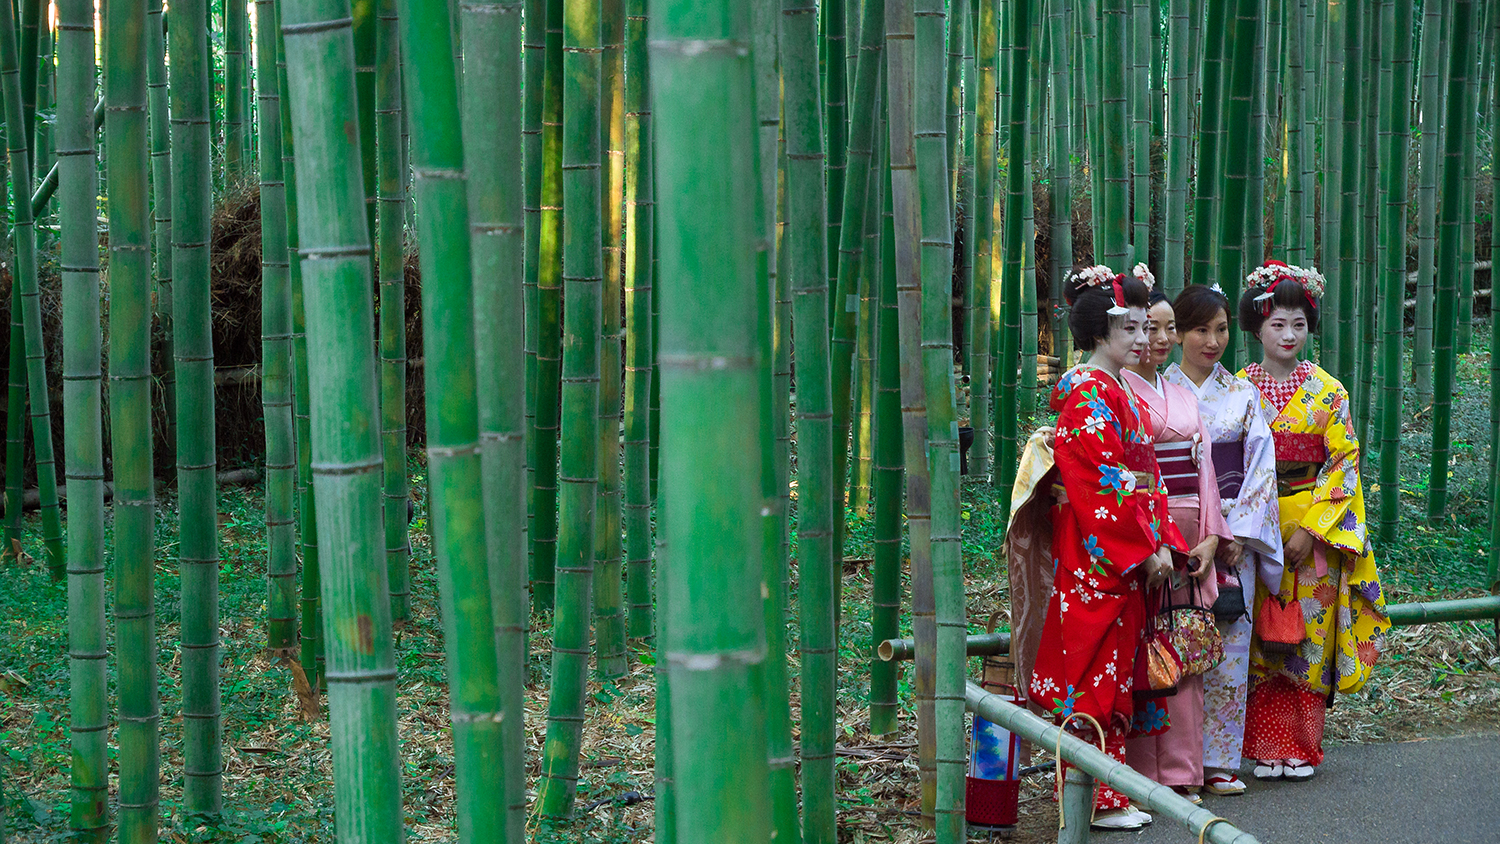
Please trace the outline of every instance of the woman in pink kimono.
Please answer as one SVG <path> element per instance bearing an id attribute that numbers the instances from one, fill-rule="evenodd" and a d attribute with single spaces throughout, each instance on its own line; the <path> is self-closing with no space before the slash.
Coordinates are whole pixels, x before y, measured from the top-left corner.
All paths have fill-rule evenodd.
<path id="1" fill-rule="evenodd" d="M 1282 573 L 1282 545 L 1277 497 L 1275 448 L 1264 401 L 1257 387 L 1228 371 L 1219 362 L 1228 345 L 1230 303 L 1219 289 L 1194 285 L 1186 287 L 1173 303 L 1183 361 L 1168 366 L 1162 379 L 1195 393 L 1218 480 L 1223 515 L 1234 540 L 1221 546 L 1215 573 L 1222 597 L 1226 586 L 1238 587 L 1245 601 L 1241 615 L 1218 624 L 1224 642 L 1225 662 L 1203 675 L 1204 701 L 1203 746 L 1204 788 L 1212 794 L 1229 795 L 1244 793 L 1246 785 L 1236 774 L 1242 761 L 1252 626 L 1251 609 L 1258 579 L 1269 589 L 1278 588 Z"/>
<path id="2" fill-rule="evenodd" d="M 1127 367 L 1123 380 L 1147 407 L 1157 460 L 1166 487 L 1170 515 L 1193 550 L 1188 557 L 1176 559 L 1166 600 L 1174 606 L 1196 602 L 1210 608 L 1218 595 L 1213 560 L 1219 544 L 1234 540 L 1223 518 L 1213 460 L 1194 393 L 1162 379 L 1156 367 L 1166 362 L 1176 342 L 1173 305 L 1157 292 L 1147 314 L 1148 350 L 1139 363 Z M 1174 696 L 1138 702 L 1127 747 L 1127 762 L 1138 771 L 1198 801 L 1196 793 L 1204 782 L 1203 749 L 1204 688 L 1202 676 L 1183 676 Z M 1148 285 L 1154 280 L 1142 264 L 1135 271 Z"/>

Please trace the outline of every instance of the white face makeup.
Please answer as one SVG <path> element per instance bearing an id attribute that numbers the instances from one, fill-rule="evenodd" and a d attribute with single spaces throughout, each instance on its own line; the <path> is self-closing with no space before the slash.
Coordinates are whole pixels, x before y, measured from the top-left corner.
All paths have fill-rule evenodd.
<path id="1" fill-rule="evenodd" d="M 1295 366 L 1298 355 L 1306 344 L 1309 329 L 1306 315 L 1301 308 L 1292 308 L 1276 307 L 1266 319 L 1258 333 L 1267 360 L 1289 366 Z"/>
<path id="2" fill-rule="evenodd" d="M 1226 313 L 1221 308 L 1214 317 L 1205 325 L 1197 326 L 1179 336 L 1179 341 L 1182 345 L 1184 363 L 1200 370 L 1209 370 L 1221 358 L 1227 345 L 1229 334 L 1229 321 Z"/>
<path id="3" fill-rule="evenodd" d="M 1145 331 L 1147 335 L 1148 353 L 1142 360 L 1152 366 L 1159 366 L 1165 363 L 1169 357 L 1177 339 L 1174 311 L 1170 303 L 1165 300 L 1154 305 L 1146 312 Z"/>
<path id="4" fill-rule="evenodd" d="M 1131 307 L 1125 315 L 1111 318 L 1109 334 L 1098 342 L 1094 351 L 1094 357 L 1098 362 L 1107 364 L 1117 369 L 1137 364 L 1148 351 L 1148 340 L 1146 330 L 1147 313 L 1145 308 Z"/>

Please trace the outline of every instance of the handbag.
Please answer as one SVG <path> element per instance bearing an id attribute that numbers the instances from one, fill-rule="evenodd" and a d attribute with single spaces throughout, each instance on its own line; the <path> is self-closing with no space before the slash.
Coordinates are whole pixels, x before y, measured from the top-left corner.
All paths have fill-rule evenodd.
<path id="1" fill-rule="evenodd" d="M 1235 580 L 1218 583 L 1218 596 L 1213 605 L 1212 610 L 1215 621 L 1222 625 L 1231 624 L 1246 614 L 1245 593 L 1237 575 L 1233 575 Z"/>
<path id="2" fill-rule="evenodd" d="M 1293 592 L 1290 601 L 1284 601 L 1278 596 L 1268 594 L 1259 607 L 1255 621 L 1255 633 L 1260 640 L 1262 652 L 1273 654 L 1295 654 L 1306 634 L 1304 617 L 1297 594 L 1297 579 L 1293 576 Z"/>
<path id="3" fill-rule="evenodd" d="M 1181 659 L 1171 642 L 1166 630 L 1161 628 L 1159 613 L 1149 616 L 1144 636 L 1137 652 L 1133 673 L 1133 697 L 1138 700 L 1147 700 L 1174 695 L 1183 675 Z"/>
<path id="4" fill-rule="evenodd" d="M 1201 585 L 1196 580 L 1187 604 L 1169 605 L 1160 610 L 1159 617 L 1163 618 L 1172 644 L 1180 657 L 1184 676 L 1201 675 L 1218 666 L 1224 659 L 1223 638 L 1218 630 L 1213 612 L 1202 604 Z"/>

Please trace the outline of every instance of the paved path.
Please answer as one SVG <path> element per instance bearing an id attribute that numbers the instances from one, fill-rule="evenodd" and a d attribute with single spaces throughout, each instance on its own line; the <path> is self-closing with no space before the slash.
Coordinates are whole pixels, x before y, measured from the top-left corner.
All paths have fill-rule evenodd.
<path id="1" fill-rule="evenodd" d="M 1238 797 L 1205 797 L 1207 807 L 1268 844 L 1303 844 L 1307 842 L 1356 842 L 1360 844 L 1500 844 L 1500 735 L 1484 735 L 1380 744 L 1359 744 L 1331 747 L 1315 778 L 1305 783 L 1259 782 L 1242 772 L 1250 791 Z M 1102 844 L 1146 844 L 1197 841 L 1182 825 L 1162 818 L 1142 832 L 1095 833 L 1093 840 Z"/>

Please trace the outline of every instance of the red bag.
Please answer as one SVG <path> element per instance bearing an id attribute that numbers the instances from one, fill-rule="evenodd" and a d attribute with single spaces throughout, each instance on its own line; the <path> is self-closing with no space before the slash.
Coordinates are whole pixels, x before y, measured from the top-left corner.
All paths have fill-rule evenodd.
<path id="1" fill-rule="evenodd" d="M 1137 652 L 1133 672 L 1132 692 L 1135 700 L 1145 700 L 1175 695 L 1183 673 L 1182 660 L 1172 643 L 1170 633 L 1161 626 L 1161 616 L 1158 611 L 1150 613 L 1142 640 Z M 1161 604 L 1158 598 L 1157 607 Z"/>
<path id="2" fill-rule="evenodd" d="M 1264 652 L 1272 654 L 1295 654 L 1306 635 L 1304 618 L 1300 602 L 1297 596 L 1297 581 L 1294 574 L 1292 598 L 1284 602 L 1280 597 L 1269 595 L 1264 599 L 1257 613 L 1254 627 Z"/>

